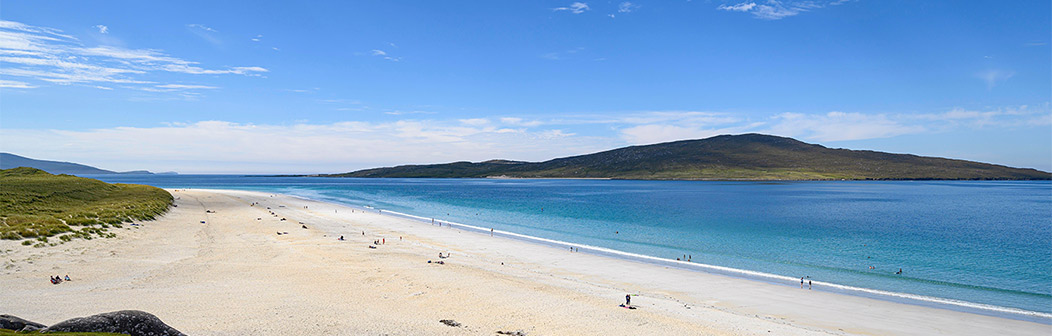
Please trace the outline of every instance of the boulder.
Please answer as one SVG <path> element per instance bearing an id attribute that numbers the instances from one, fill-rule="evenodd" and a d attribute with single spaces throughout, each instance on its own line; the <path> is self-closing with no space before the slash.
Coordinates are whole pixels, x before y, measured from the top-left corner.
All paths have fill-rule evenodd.
<path id="1" fill-rule="evenodd" d="M 0 314 L 0 329 L 6 329 L 18 331 L 21 330 L 27 326 L 34 327 L 38 329 L 47 327 L 45 325 L 29 321 L 12 315 Z"/>
<path id="2" fill-rule="evenodd" d="M 159 318 L 149 313 L 133 310 L 123 310 L 84 317 L 69 319 L 46 328 L 41 332 L 99 332 L 120 333 L 135 336 L 184 336 L 186 335 L 162 322 Z"/>
<path id="3" fill-rule="evenodd" d="M 19 332 L 26 333 L 32 332 L 34 331 L 38 331 L 43 328 L 41 327 L 36 326 L 32 325 L 28 325 L 28 324 L 22 328 Z"/>

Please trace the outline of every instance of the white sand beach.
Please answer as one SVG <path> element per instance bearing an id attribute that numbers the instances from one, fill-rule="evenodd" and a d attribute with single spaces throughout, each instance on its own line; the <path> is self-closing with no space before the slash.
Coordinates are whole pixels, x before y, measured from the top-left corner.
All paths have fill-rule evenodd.
<path id="1" fill-rule="evenodd" d="M 333 204 L 268 193 L 221 190 L 171 190 L 178 205 L 162 218 L 117 230 L 118 238 L 77 240 L 49 248 L 22 247 L 18 241 L 0 241 L 0 312 L 49 325 L 73 317 L 125 309 L 148 311 L 188 335 L 475 335 L 496 335 L 497 331 L 522 331 L 532 335 L 1052 335 L 1051 325 L 899 303 L 679 269 L 583 253 L 405 219 Z M 74 280 L 53 286 L 47 276 L 68 274 Z M 630 292 L 635 310 L 618 307 Z M 447 319 L 462 323 L 455 327 L 438 322 Z M 374 249 L 368 247 L 376 240 L 384 242 Z M 439 260 L 439 252 L 452 254 Z"/>

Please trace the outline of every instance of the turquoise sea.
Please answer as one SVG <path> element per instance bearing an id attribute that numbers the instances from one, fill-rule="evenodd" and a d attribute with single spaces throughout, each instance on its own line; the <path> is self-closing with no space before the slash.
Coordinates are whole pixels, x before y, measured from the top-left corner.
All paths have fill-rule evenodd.
<path id="1" fill-rule="evenodd" d="M 463 179 L 376 179 L 199 175 L 89 175 L 107 182 L 140 183 L 169 188 L 212 188 L 268 191 L 357 206 L 369 207 L 566 242 L 673 260 L 687 255 L 692 262 L 796 278 L 807 276 L 862 295 L 906 298 L 910 301 L 1027 317 L 1046 322 L 1052 317 L 1052 181 L 901 181 L 761 182 Z"/>

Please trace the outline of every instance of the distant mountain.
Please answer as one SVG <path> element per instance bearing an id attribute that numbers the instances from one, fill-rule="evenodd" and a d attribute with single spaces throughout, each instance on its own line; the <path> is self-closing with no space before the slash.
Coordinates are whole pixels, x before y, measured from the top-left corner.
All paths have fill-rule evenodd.
<path id="1" fill-rule="evenodd" d="M 592 154 L 561 158 L 540 162 L 525 162 L 501 160 L 424 165 L 409 165 L 361 170 L 344 174 L 320 175 L 335 177 L 436 177 L 459 178 L 475 177 L 542 178 L 597 178 L 659 180 L 865 180 L 873 179 L 880 180 L 1047 180 L 1052 179 L 1052 173 L 962 160 L 861 150 L 834 149 L 789 138 L 759 134 L 724 135 L 698 140 L 687 140 L 650 145 L 626 147 Z"/>
<path id="2" fill-rule="evenodd" d="M 125 172 L 117 172 L 75 163 L 32 159 L 8 153 L 0 153 L 0 169 L 10 169 L 20 167 L 29 167 L 39 169 L 52 174 L 85 175 L 90 174 L 153 174 L 145 170 Z"/>

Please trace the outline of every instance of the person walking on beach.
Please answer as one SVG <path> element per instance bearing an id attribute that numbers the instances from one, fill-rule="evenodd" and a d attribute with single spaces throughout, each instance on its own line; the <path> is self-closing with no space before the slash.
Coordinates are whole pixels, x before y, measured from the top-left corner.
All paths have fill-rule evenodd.
<path id="1" fill-rule="evenodd" d="M 626 302 L 625 306 L 631 306 L 630 301 L 631 303 L 631 294 L 626 294 Z"/>
<path id="2" fill-rule="evenodd" d="M 804 279 L 805 278 L 801 277 L 800 282 L 800 288 L 802 289 L 804 285 Z"/>
<path id="3" fill-rule="evenodd" d="M 810 290 L 812 289 L 812 285 L 811 280 L 808 280 L 808 289 Z"/>

